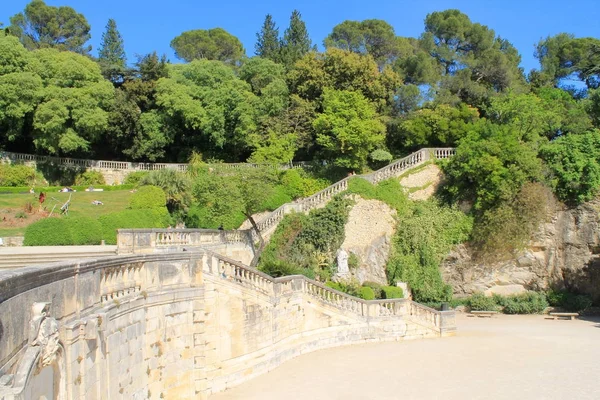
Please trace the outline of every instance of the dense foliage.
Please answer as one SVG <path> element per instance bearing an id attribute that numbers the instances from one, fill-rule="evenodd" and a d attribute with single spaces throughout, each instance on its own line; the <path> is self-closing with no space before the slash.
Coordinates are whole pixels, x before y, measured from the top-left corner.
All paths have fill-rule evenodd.
<path id="1" fill-rule="evenodd" d="M 391 285 L 398 281 L 407 282 L 413 292 L 413 297 L 418 301 L 432 301 L 447 300 L 452 297 L 452 288 L 442 281 L 439 266 L 452 247 L 467 240 L 471 231 L 472 220 L 459 210 L 438 204 L 432 201 L 413 203 L 405 214 L 399 216 L 398 229 L 393 239 L 392 250 L 387 266 L 387 274 Z"/>
<path id="2" fill-rule="evenodd" d="M 547 308 L 549 304 L 544 293 L 530 292 L 521 294 L 506 296 L 495 295 L 491 296 L 487 296 L 481 293 L 476 293 L 469 297 L 464 303 L 473 311 L 500 311 L 506 314 L 537 314 L 541 313 Z"/>
<path id="3" fill-rule="evenodd" d="M 350 180 L 349 193 L 384 201 L 396 210 L 401 228 L 396 235 L 388 268 L 389 282 L 408 281 L 419 301 L 448 299 L 449 293 L 437 270 L 442 256 L 455 244 L 468 239 L 479 255 L 507 256 L 521 248 L 546 216 L 555 196 L 569 204 L 578 204 L 596 197 L 600 183 L 600 39 L 560 33 L 542 40 L 535 47 L 541 68 L 524 75 L 517 49 L 493 30 L 455 9 L 432 12 L 425 17 L 423 32 L 417 37 L 400 37 L 386 20 L 341 21 L 324 39 L 325 51 L 318 52 L 298 9 L 292 12 L 288 26 L 280 30 L 272 16 L 267 14 L 257 34 L 255 57 L 248 57 L 239 39 L 222 28 L 187 30 L 170 41 L 182 64 L 173 64 L 153 51 L 127 63 L 124 41 L 113 19 L 108 20 L 96 59 L 90 55 L 90 26 L 86 18 L 71 7 L 53 7 L 40 0 L 32 0 L 0 33 L 0 149 L 17 152 L 118 160 L 177 162 L 193 162 L 186 175 L 171 170 L 131 174 L 125 182 L 141 186 L 129 212 L 103 220 L 103 238 L 113 242 L 116 227 L 162 226 L 183 221 L 190 227 L 235 229 L 258 213 L 314 193 L 350 172 L 378 168 L 421 147 L 457 147 L 456 156 L 441 164 L 447 177 L 442 191 L 444 202 L 409 203 L 396 180 L 374 186 L 363 180 Z M 277 246 L 267 248 L 261 268 L 272 273 L 300 273 L 327 279 L 347 207 L 338 200 L 308 216 L 288 216 L 273 239 Z M 101 185 L 99 174 L 49 165 L 37 166 L 50 184 Z M 296 160 L 315 161 L 312 170 L 280 172 L 273 168 L 233 169 L 207 166 L 201 160 L 282 164 Z M 23 166 L 0 166 L 0 186 L 46 186 L 41 175 Z M 161 211 L 144 214 L 143 209 L 157 208 Z M 173 219 L 166 217 L 165 204 Z"/>
<path id="4" fill-rule="evenodd" d="M 102 239 L 102 227 L 99 221 L 93 218 L 87 217 L 45 218 L 28 226 L 25 232 L 24 246 L 49 246 L 72 245 L 99 245 Z"/>
<path id="5" fill-rule="evenodd" d="M 348 217 L 350 201 L 342 198 L 334 198 L 324 208 L 312 210 L 309 215 L 297 214 L 289 214 L 281 221 L 262 255 L 259 268 L 267 273 L 271 273 L 285 265 L 287 269 L 293 269 L 310 277 L 317 277 L 323 281 L 331 277 L 335 261 L 335 255 L 344 239 L 344 228 Z"/>

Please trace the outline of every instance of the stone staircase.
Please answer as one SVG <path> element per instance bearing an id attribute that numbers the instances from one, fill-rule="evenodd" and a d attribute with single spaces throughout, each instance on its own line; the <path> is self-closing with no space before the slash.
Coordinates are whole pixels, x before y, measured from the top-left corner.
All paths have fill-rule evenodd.
<path id="1" fill-rule="evenodd" d="M 117 254 L 117 246 L 105 246 L 44 246 L 12 247 L 0 248 L 0 270 L 18 268 L 35 265 L 45 264 L 75 260 L 113 256 Z"/>
<path id="2" fill-rule="evenodd" d="M 369 174 L 347 177 L 335 183 L 311 196 L 295 202 L 284 204 L 256 223 L 264 238 L 268 239 L 284 216 L 292 211 L 297 212 L 307 212 L 313 209 L 321 207 L 325 205 L 336 195 L 348 189 L 348 181 L 353 178 L 358 177 L 365 179 L 374 184 L 393 177 L 397 177 L 408 171 L 421 165 L 431 160 L 445 159 L 450 158 L 455 154 L 455 148 L 424 148 Z"/>

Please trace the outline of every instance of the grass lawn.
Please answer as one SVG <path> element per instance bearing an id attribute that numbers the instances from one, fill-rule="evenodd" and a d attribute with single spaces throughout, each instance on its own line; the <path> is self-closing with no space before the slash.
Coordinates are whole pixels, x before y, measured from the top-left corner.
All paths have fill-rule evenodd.
<path id="1" fill-rule="evenodd" d="M 0 194 L 0 237 L 7 236 L 22 236 L 27 226 L 43 217 L 45 213 L 36 213 L 39 207 L 38 194 Z M 120 191 L 92 192 L 73 192 L 69 209 L 69 216 L 80 216 L 97 217 L 109 213 L 124 210 L 128 205 L 129 199 L 132 193 L 127 190 Z M 55 205 L 54 214 L 60 214 L 60 207 L 68 200 L 70 193 L 55 193 L 46 193 L 44 208 L 48 214 Z M 33 202 L 33 214 L 25 213 L 25 204 Z M 101 201 L 105 204 L 97 206 L 91 203 L 95 200 Z"/>

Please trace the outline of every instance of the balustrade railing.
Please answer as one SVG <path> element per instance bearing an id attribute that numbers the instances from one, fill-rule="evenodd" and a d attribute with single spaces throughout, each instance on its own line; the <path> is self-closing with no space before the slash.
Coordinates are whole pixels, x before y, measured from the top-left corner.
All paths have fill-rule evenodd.
<path id="1" fill-rule="evenodd" d="M 418 303 L 414 302 L 410 302 L 408 307 L 407 314 L 415 320 L 420 322 L 426 325 L 437 327 L 441 327 L 441 313 L 438 311 Z"/>
<path id="2" fill-rule="evenodd" d="M 0 151 L 0 161 L 11 162 L 38 163 L 49 163 L 71 167 L 94 168 L 112 170 L 141 171 L 150 171 L 168 169 L 173 169 L 182 172 L 187 171 L 188 164 L 182 163 L 142 163 L 119 161 L 93 160 L 48 156 L 33 155 L 29 154 Z M 248 168 L 271 167 L 284 170 L 298 168 L 306 168 L 310 167 L 310 163 L 304 162 L 292 162 L 278 165 L 268 164 L 234 163 L 226 163 L 208 164 L 214 168 L 235 169 Z"/>
<path id="3" fill-rule="evenodd" d="M 274 211 L 257 223 L 260 231 L 265 232 L 277 225 L 283 218 L 288 210 L 294 210 L 304 212 L 317 208 L 325 204 L 336 195 L 348 189 L 348 180 L 354 177 L 350 176 L 343 179 L 316 193 L 295 203 L 285 204 Z M 410 169 L 425 163 L 433 157 L 435 159 L 444 159 L 452 157 L 455 153 L 455 149 L 451 148 L 424 148 L 410 155 L 392 163 L 372 173 L 358 176 L 367 180 L 373 183 L 377 183 L 389 178 L 398 176 Z"/>
<path id="4" fill-rule="evenodd" d="M 300 291 L 309 296 L 314 298 L 323 303 L 341 310 L 353 313 L 366 318 L 383 317 L 403 317 L 441 332 L 442 327 L 452 329 L 454 325 L 453 321 L 454 313 L 450 311 L 445 325 L 442 317 L 444 313 L 406 299 L 398 299 L 376 300 L 367 301 L 335 290 L 304 276 L 298 275 L 279 278 L 274 278 L 255 269 L 238 262 L 212 252 L 206 251 L 217 263 L 218 267 L 210 270 L 214 275 L 218 274 L 221 278 L 231 280 L 241 285 L 271 296 L 275 293 L 275 285 L 286 285 L 286 291 Z M 288 285 L 295 280 L 299 281 L 303 284 Z"/>
<path id="5" fill-rule="evenodd" d="M 143 267 L 143 263 L 130 263 L 101 269 L 101 278 L 100 293 L 102 302 L 117 301 L 124 297 L 132 294 L 139 293 L 142 289 L 142 284 L 143 280 L 141 271 Z"/>

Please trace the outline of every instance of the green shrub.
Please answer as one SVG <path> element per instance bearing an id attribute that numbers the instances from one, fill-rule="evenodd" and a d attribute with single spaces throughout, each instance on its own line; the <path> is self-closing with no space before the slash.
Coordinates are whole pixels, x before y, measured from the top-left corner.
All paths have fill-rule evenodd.
<path id="1" fill-rule="evenodd" d="M 88 217 L 66 217 L 64 221 L 71 235 L 71 244 L 76 245 L 95 245 L 100 244 L 102 237 L 102 228 L 100 222 L 96 219 Z"/>
<path id="2" fill-rule="evenodd" d="M 130 197 L 129 204 L 129 208 L 134 210 L 143 209 L 156 209 L 165 207 L 166 203 L 166 196 L 164 192 L 161 188 L 154 186 L 142 186 L 139 190 Z"/>
<path id="3" fill-rule="evenodd" d="M 370 182 L 364 179 L 356 177 L 349 180 L 347 193 L 360 195 L 364 199 L 372 199 L 382 201 L 398 212 L 398 214 L 403 214 L 406 210 L 408 206 L 408 199 L 402 187 L 397 179 L 389 179 L 382 181 L 376 185 L 371 184 Z"/>
<path id="4" fill-rule="evenodd" d="M 93 170 L 88 170 L 84 172 L 77 175 L 75 179 L 75 185 L 85 186 L 96 185 L 103 185 L 106 183 L 104 177 L 101 172 Z"/>
<path id="5" fill-rule="evenodd" d="M 107 244 L 116 244 L 117 240 L 117 229 L 153 228 L 164 228 L 169 225 L 169 215 L 164 205 L 162 208 L 133 210 L 125 210 L 104 215 L 99 217 L 99 221 L 102 227 L 102 237 Z"/>
<path id="6" fill-rule="evenodd" d="M 359 256 L 351 252 L 348 259 L 348 265 L 350 269 L 357 269 L 360 265 L 360 260 Z"/>
<path id="7" fill-rule="evenodd" d="M 144 176 L 139 183 L 143 185 L 155 186 L 161 188 L 164 192 L 166 196 L 166 201 L 167 207 L 172 214 L 176 215 L 182 220 L 193 200 L 191 193 L 191 180 L 187 174 L 171 169 L 161 169 L 163 170 L 152 171 Z"/>
<path id="8" fill-rule="evenodd" d="M 281 183 L 285 189 L 286 192 L 290 197 L 295 198 L 303 197 L 304 189 L 304 180 L 299 170 L 297 169 L 291 169 L 284 172 L 281 177 Z"/>
<path id="9" fill-rule="evenodd" d="M 452 288 L 443 282 L 439 267 L 441 262 L 454 245 L 461 243 L 468 239 L 472 224 L 472 219 L 457 209 L 441 205 L 433 201 L 413 203 L 411 208 L 399 217 L 398 226 L 402 228 L 397 230 L 392 243 L 392 250 L 387 265 L 388 279 L 391 284 L 398 281 L 407 282 L 410 286 L 415 300 L 421 302 L 432 302 L 447 301 L 452 298 Z"/>
<path id="10" fill-rule="evenodd" d="M 369 281 L 365 281 L 362 286 L 366 287 L 370 287 L 373 291 L 376 299 L 381 299 L 386 298 L 383 296 L 385 296 L 383 292 L 383 286 L 378 283 Z"/>
<path id="11" fill-rule="evenodd" d="M 525 293 L 506 297 L 502 299 L 501 296 L 498 300 L 502 301 L 503 312 L 507 314 L 532 314 L 541 313 L 548 307 L 548 303 L 544 294 L 535 292 L 529 292 Z"/>
<path id="12" fill-rule="evenodd" d="M 359 297 L 365 300 L 373 300 L 375 299 L 375 295 L 373 290 L 372 288 L 363 286 L 359 290 Z"/>
<path id="13" fill-rule="evenodd" d="M 337 196 L 323 208 L 310 211 L 308 216 L 300 214 L 289 214 L 281 221 L 261 257 L 261 265 L 274 260 L 283 260 L 292 265 L 313 270 L 322 280 L 326 280 L 331 274 L 331 269 L 334 263 L 335 253 L 344 240 L 344 228 L 349 212 L 348 207 L 350 201 Z"/>
<path id="14" fill-rule="evenodd" d="M 326 286 L 335 290 L 346 293 L 345 292 L 345 288 L 344 285 L 338 282 L 328 281 L 327 283 L 326 281 Z"/>
<path id="15" fill-rule="evenodd" d="M 220 212 L 214 208 L 200 205 L 195 205 L 190 208 L 185 216 L 186 226 L 191 228 L 216 229 L 222 226 L 225 230 L 237 229 L 246 220 L 246 216 L 238 209 L 231 209 Z"/>
<path id="16" fill-rule="evenodd" d="M 586 309 L 592 306 L 592 300 L 589 295 L 585 295 L 573 293 L 565 290 L 552 290 L 547 293 L 547 298 L 548 302 L 551 306 L 563 308 L 565 311 L 574 312 L 578 312 Z"/>
<path id="17" fill-rule="evenodd" d="M 401 287 L 391 286 L 383 286 L 382 289 L 384 296 L 385 299 L 399 299 L 404 298 L 404 295 L 403 290 Z"/>
<path id="18" fill-rule="evenodd" d="M 262 204 L 260 208 L 264 210 L 272 211 L 278 208 L 284 204 L 292 201 L 292 197 L 286 192 L 286 188 L 282 186 L 275 186 L 272 193 Z"/>
<path id="19" fill-rule="evenodd" d="M 348 184 L 347 193 L 352 194 L 358 194 L 362 197 L 366 199 L 372 199 L 376 198 L 376 186 L 366 180 L 362 178 L 356 177 L 352 177 L 354 178 L 349 179 Z"/>
<path id="20" fill-rule="evenodd" d="M 25 186 L 28 189 L 33 186 L 46 184 L 46 183 L 42 175 L 33 168 L 25 165 L 18 164 L 14 165 L 0 162 L 0 186 L 11 187 L 21 187 Z"/>
<path id="21" fill-rule="evenodd" d="M 388 164 L 392 161 L 393 157 L 388 151 L 381 149 L 377 149 L 369 154 L 370 164 L 371 168 L 377 169 L 381 168 Z"/>
<path id="22" fill-rule="evenodd" d="M 71 231 L 67 228 L 66 219 L 57 217 L 55 218 L 46 218 L 38 221 L 28 226 L 25 231 L 24 240 L 24 246 L 58 246 L 71 245 L 73 240 L 72 239 Z"/>
<path id="23" fill-rule="evenodd" d="M 315 275 L 313 271 L 309 269 L 305 268 L 299 268 L 295 267 L 288 263 L 282 260 L 273 260 L 266 263 L 261 266 L 261 271 L 275 278 L 280 277 L 294 275 L 303 275 L 311 279 L 314 279 Z"/>
<path id="24" fill-rule="evenodd" d="M 136 171 L 129 173 L 126 177 L 123 183 L 126 184 L 138 185 L 149 173 L 149 171 Z"/>
<path id="25" fill-rule="evenodd" d="M 495 300 L 492 296 L 487 296 L 482 293 L 475 293 L 468 299 L 467 304 L 470 310 L 475 311 L 498 311 L 499 307 Z"/>
<path id="26" fill-rule="evenodd" d="M 324 179 L 312 178 L 306 171 L 299 169 L 291 169 L 284 172 L 281 176 L 280 181 L 284 188 L 286 193 L 293 199 L 304 197 L 307 197 L 325 188 L 330 185 L 330 182 Z"/>

